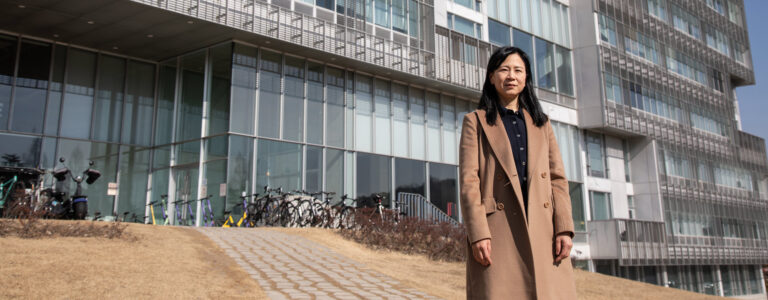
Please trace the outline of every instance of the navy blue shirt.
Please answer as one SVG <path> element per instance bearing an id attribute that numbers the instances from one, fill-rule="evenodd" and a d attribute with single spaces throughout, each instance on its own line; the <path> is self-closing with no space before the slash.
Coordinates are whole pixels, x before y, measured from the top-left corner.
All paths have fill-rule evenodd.
<path id="1" fill-rule="evenodd" d="M 527 196 L 527 157 L 528 159 L 527 153 L 528 149 L 527 144 L 527 133 L 523 110 L 519 108 L 517 112 L 501 107 L 500 112 L 501 119 L 505 127 L 512 150 L 520 184 L 522 191 L 526 214 L 528 201 Z"/>

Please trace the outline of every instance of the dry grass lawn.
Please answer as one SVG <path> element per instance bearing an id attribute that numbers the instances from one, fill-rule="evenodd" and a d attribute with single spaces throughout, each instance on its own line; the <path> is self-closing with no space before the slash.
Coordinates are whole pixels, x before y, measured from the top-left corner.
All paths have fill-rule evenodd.
<path id="1" fill-rule="evenodd" d="M 135 239 L 75 238 L 60 238 L 24 239 L 13 237 L 0 238 L 0 287 L 0 298 L 51 299 L 94 299 L 163 298 L 167 299 L 214 298 L 266 298 L 256 281 L 252 279 L 228 257 L 209 239 L 192 229 L 134 224 L 130 224 L 126 230 Z"/>
<path id="2" fill-rule="evenodd" d="M 197 231 L 185 228 L 130 224 L 126 230 L 135 239 L 66 238 L 21 239 L 14 237 L 0 238 L 0 283 L 0 298 L 72 298 L 81 299 L 110 298 L 166 298 L 170 299 L 209 298 L 266 298 L 259 286 L 211 241 Z M 345 239 L 331 230 L 317 229 L 289 229 L 271 229 L 308 238 L 405 284 L 444 299 L 464 299 L 464 263 L 433 262 L 424 256 L 405 254 L 383 250 L 374 250 Z M 708 296 L 577 270 L 575 275 L 579 299 L 717 299 Z"/>
<path id="3" fill-rule="evenodd" d="M 308 228 L 306 229 L 274 229 L 284 232 L 299 235 L 322 244 L 350 258 L 366 265 L 372 269 L 381 272 L 398 280 L 405 284 L 444 299 L 465 299 L 465 268 L 464 263 L 435 262 L 424 256 L 410 255 L 384 250 L 373 250 L 344 238 L 330 230 Z M 605 275 L 576 270 L 575 275 L 578 299 L 612 300 L 617 299 L 672 299 L 677 300 L 724 299 L 676 289 L 666 288 L 644 283 Z"/>

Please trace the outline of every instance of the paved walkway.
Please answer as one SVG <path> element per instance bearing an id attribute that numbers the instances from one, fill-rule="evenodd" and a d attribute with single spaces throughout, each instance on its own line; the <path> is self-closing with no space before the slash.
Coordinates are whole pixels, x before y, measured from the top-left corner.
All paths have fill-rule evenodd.
<path id="1" fill-rule="evenodd" d="M 414 289 L 410 288 L 387 276 L 369 269 L 363 265 L 333 251 L 326 247 L 302 237 L 265 229 L 245 228 L 214 228 L 204 227 L 198 229 L 215 242 L 259 283 L 269 298 L 274 300 L 285 299 L 424 299 L 433 297 Z"/>

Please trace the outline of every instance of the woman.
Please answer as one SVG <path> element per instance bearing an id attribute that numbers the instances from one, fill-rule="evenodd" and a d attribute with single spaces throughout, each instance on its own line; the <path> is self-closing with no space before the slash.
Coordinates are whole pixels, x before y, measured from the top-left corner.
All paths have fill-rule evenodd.
<path id="1" fill-rule="evenodd" d="M 573 228 L 569 191 L 561 156 L 551 125 L 532 89 L 532 81 L 528 56 L 517 47 L 502 47 L 493 53 L 490 59 L 478 109 L 464 116 L 460 148 L 461 206 L 468 235 L 469 248 L 467 258 L 467 299 L 576 299 L 571 263 L 568 257 L 572 246 Z"/>

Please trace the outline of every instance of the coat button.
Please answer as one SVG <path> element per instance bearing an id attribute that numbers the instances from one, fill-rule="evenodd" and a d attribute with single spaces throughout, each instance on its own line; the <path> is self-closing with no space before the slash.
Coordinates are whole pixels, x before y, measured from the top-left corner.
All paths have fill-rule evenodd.
<path id="1" fill-rule="evenodd" d="M 546 178 L 547 173 L 546 172 L 542 172 L 544 173 L 541 173 L 541 178 Z"/>
<path id="2" fill-rule="evenodd" d="M 544 208 L 549 208 L 550 204 L 549 202 L 546 202 L 543 204 Z"/>
<path id="3" fill-rule="evenodd" d="M 499 210 L 503 210 L 504 208 L 504 204 L 502 203 L 497 203 L 497 209 Z"/>

